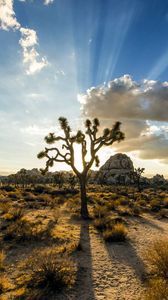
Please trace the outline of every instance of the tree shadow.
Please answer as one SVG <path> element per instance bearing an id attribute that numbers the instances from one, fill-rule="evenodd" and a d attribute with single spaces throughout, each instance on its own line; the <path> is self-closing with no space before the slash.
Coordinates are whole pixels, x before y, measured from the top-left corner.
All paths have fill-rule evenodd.
<path id="1" fill-rule="evenodd" d="M 140 220 L 137 219 L 137 221 L 138 223 L 146 225 L 152 227 L 152 228 L 160 231 L 160 232 L 164 232 L 164 228 L 163 228 L 157 224 L 153 222 L 153 221 L 148 219 L 148 218 L 141 216 Z"/>
<path id="2" fill-rule="evenodd" d="M 89 232 L 90 228 L 90 222 L 88 221 L 81 220 L 80 224 L 80 238 L 79 242 L 80 248 L 81 249 L 78 254 L 79 256 L 79 268 L 77 276 L 76 291 L 75 300 L 80 300 L 78 299 L 85 300 L 96 300 L 95 296 L 94 291 L 92 273 L 92 258 L 90 240 L 90 236 Z"/>
<path id="3" fill-rule="evenodd" d="M 130 241 L 126 241 L 128 242 L 110 243 L 105 243 L 109 256 L 113 264 L 114 263 L 124 265 L 126 267 L 130 267 L 133 271 L 136 277 L 142 282 L 146 279 L 145 265 L 144 264 L 143 260 L 141 259 L 133 245 L 132 245 Z"/>

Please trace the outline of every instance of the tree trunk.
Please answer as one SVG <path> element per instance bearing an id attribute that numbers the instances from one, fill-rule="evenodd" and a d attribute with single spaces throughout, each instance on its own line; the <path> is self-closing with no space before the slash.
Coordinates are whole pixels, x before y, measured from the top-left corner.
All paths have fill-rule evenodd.
<path id="1" fill-rule="evenodd" d="M 86 178 L 87 177 L 83 176 L 80 179 L 80 184 L 81 200 L 81 214 L 82 218 L 87 219 L 89 216 L 87 204 L 86 186 Z"/>

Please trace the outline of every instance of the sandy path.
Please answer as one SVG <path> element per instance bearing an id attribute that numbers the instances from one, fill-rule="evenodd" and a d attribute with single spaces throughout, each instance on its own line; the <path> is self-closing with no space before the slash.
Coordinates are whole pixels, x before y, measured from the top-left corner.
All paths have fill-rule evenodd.
<path id="1" fill-rule="evenodd" d="M 141 271 L 136 269 L 142 268 L 142 263 L 140 260 L 131 244 L 132 243 L 105 244 L 102 240 L 96 233 L 92 232 L 91 235 L 92 262 L 93 282 L 95 294 L 95 299 L 123 300 L 130 299 L 128 300 L 142 299 L 141 295 L 142 291 L 141 282 Z"/>
<path id="2" fill-rule="evenodd" d="M 80 275 L 81 277 L 78 281 L 78 287 L 76 291 L 77 294 L 71 299 L 92 300 L 142 300 L 144 288 L 143 285 L 143 280 L 145 272 L 144 262 L 144 251 L 149 248 L 151 244 L 156 238 L 168 236 L 168 221 L 157 220 L 150 216 L 144 215 L 143 218 L 139 218 L 129 221 L 132 223 L 129 227 L 129 241 L 126 243 L 112 243 L 114 244 L 105 243 L 91 224 L 85 224 L 81 225 L 81 242 L 83 246 L 83 250 L 81 254 L 81 264 L 83 271 Z"/>

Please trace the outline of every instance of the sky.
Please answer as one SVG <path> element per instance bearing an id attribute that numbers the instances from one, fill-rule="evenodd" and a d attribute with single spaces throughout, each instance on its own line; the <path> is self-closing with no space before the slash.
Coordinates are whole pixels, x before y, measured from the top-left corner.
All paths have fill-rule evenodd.
<path id="1" fill-rule="evenodd" d="M 168 177 L 168 33 L 168 0 L 32 0 L 0 0 L 0 174 L 7 174 L 16 172 L 22 168 L 30 169 L 44 167 L 44 161 L 37 160 L 37 153 L 45 147 L 44 136 L 51 132 L 59 132 L 58 117 L 63 116 L 68 118 L 73 130 L 82 128 L 83 119 L 99 117 L 101 122 L 101 128 L 110 126 L 116 121 L 122 121 L 122 129 L 125 133 L 126 137 L 125 141 L 118 144 L 113 144 L 112 148 L 104 148 L 100 155 L 101 165 L 112 155 L 117 152 L 126 153 L 133 160 L 135 167 L 145 167 L 145 175 L 151 176 L 157 173 Z M 55 169 L 65 169 L 65 165 L 56 165 Z"/>

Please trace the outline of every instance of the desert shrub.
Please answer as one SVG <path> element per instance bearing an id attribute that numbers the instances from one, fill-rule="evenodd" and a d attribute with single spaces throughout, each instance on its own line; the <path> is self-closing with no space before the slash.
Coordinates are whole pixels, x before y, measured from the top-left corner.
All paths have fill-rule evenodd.
<path id="1" fill-rule="evenodd" d="M 72 198 L 73 197 L 69 198 L 67 202 L 67 206 L 72 213 L 76 214 L 80 213 L 80 201 L 78 197 L 74 197 Z"/>
<path id="2" fill-rule="evenodd" d="M 14 199 L 18 199 L 20 197 L 20 193 L 17 191 L 13 192 L 9 192 L 8 194 L 8 197 Z"/>
<path id="3" fill-rule="evenodd" d="M 144 199 L 139 199 L 141 200 L 138 200 L 137 204 L 142 207 L 145 207 L 147 203 Z"/>
<path id="4" fill-rule="evenodd" d="M 119 206 L 117 209 L 118 215 L 123 216 L 132 216 L 132 212 L 130 208 L 128 207 Z"/>
<path id="5" fill-rule="evenodd" d="M 168 197 L 165 197 L 163 201 L 163 206 L 166 208 L 168 208 Z"/>
<path id="6" fill-rule="evenodd" d="M 15 222 L 11 223 L 7 228 L 6 232 L 4 234 L 4 240 L 7 241 L 13 240 L 22 242 L 27 241 L 36 240 L 41 240 L 50 235 L 50 233 L 47 229 L 45 230 L 41 230 L 32 224 L 27 221 L 23 219 L 20 219 Z"/>
<path id="7" fill-rule="evenodd" d="M 97 230 L 98 229 L 100 231 L 104 231 L 107 227 L 107 220 L 104 218 L 98 218 L 94 220 L 94 223 L 93 223 Z"/>
<path id="8" fill-rule="evenodd" d="M 118 197 L 119 196 L 115 193 L 110 193 L 110 199 L 113 200 L 117 199 Z"/>
<path id="9" fill-rule="evenodd" d="M 93 214 L 95 218 L 104 218 L 106 215 L 107 217 L 108 211 L 107 207 L 99 205 L 96 205 L 93 210 Z"/>
<path id="10" fill-rule="evenodd" d="M 114 226 L 115 225 L 119 223 L 120 225 L 121 223 L 124 224 L 125 222 L 125 220 L 120 217 L 106 216 L 108 217 L 103 218 L 99 218 L 95 219 L 93 223 L 96 229 L 102 232 L 108 229 L 112 229 Z"/>
<path id="11" fill-rule="evenodd" d="M 5 191 L 8 192 L 14 192 L 16 190 L 14 186 L 10 186 L 6 185 L 4 187 L 3 185 L 0 189 Z"/>
<path id="12" fill-rule="evenodd" d="M 24 210 L 21 208 L 15 208 L 14 210 L 14 208 L 10 210 L 9 213 L 11 216 L 10 220 L 12 221 L 16 221 L 22 218 L 24 214 Z"/>
<path id="13" fill-rule="evenodd" d="M 134 205 L 131 210 L 132 211 L 132 215 L 135 216 L 140 216 L 141 212 L 141 210 L 140 206 L 136 205 Z"/>
<path id="14" fill-rule="evenodd" d="M 121 205 L 125 206 L 129 204 L 129 199 L 125 197 L 122 197 L 118 199 L 120 203 L 120 205 Z"/>
<path id="15" fill-rule="evenodd" d="M 12 288 L 13 288 L 13 286 L 5 275 L 1 275 L 0 278 L 0 295 L 7 291 L 8 290 Z M 6 298 L 2 298 L 2 299 L 6 300 L 4 299 L 8 299 Z M 1 299 L 1 296 L 0 298 Z"/>
<path id="16" fill-rule="evenodd" d="M 162 277 L 166 279 L 168 278 L 168 239 L 164 240 L 163 239 L 155 241 L 152 246 L 148 252 L 148 254 L 146 254 L 148 261 L 151 265 L 153 273 L 160 277 Z"/>
<path id="17" fill-rule="evenodd" d="M 24 193 L 23 194 L 24 200 L 27 201 L 35 201 L 36 200 L 36 196 L 32 193 L 30 192 L 26 192 Z"/>
<path id="18" fill-rule="evenodd" d="M 37 201 L 46 205 L 49 205 L 51 202 L 51 196 L 50 196 L 47 194 L 43 194 L 37 197 Z"/>
<path id="19" fill-rule="evenodd" d="M 48 192 L 48 190 L 46 186 L 40 185 L 38 185 L 34 187 L 34 193 L 40 194 Z"/>
<path id="20" fill-rule="evenodd" d="M 116 210 L 119 205 L 120 207 L 120 201 L 118 200 L 114 200 L 114 206 Z"/>
<path id="21" fill-rule="evenodd" d="M 166 208 L 162 208 L 159 212 L 160 217 L 165 218 L 163 217 L 168 217 L 168 209 Z"/>
<path id="22" fill-rule="evenodd" d="M 168 284 L 164 279 L 160 278 L 157 278 L 150 280 L 148 284 L 147 288 L 145 292 L 144 300 L 168 300 Z"/>
<path id="23" fill-rule="evenodd" d="M 5 280 L 4 276 L 0 276 L 0 296 L 5 290 Z"/>
<path id="24" fill-rule="evenodd" d="M 122 242 L 126 240 L 127 236 L 127 230 L 125 226 L 122 224 L 119 223 L 115 224 L 110 230 L 109 228 L 103 232 L 103 237 L 105 241 L 110 242 Z"/>
<path id="25" fill-rule="evenodd" d="M 60 254 L 66 253 L 66 254 L 70 255 L 77 251 L 81 251 L 83 250 L 82 243 L 81 245 L 80 241 L 73 241 L 68 243 L 67 243 L 59 247 L 57 247 L 57 252 Z"/>
<path id="26" fill-rule="evenodd" d="M 106 208 L 110 211 L 111 210 L 115 210 L 115 204 L 113 200 L 111 201 L 109 201 L 105 203 Z"/>
<path id="27" fill-rule="evenodd" d="M 8 213 L 9 209 L 10 211 L 11 206 L 9 202 L 1 202 L 0 205 L 0 212 L 3 213 L 1 214 Z"/>
<path id="28" fill-rule="evenodd" d="M 68 287 L 72 287 L 75 282 L 77 269 L 73 261 L 67 256 L 63 256 L 58 255 L 58 253 L 49 251 L 51 252 L 35 255 L 30 259 L 28 261 L 28 267 L 31 275 L 27 283 L 28 290 L 40 290 L 44 298 L 44 294 L 46 299 L 50 299 L 50 295 L 60 292 L 63 288 Z M 37 297 L 37 299 L 43 299 L 42 297 L 40 298 Z"/>
<path id="29" fill-rule="evenodd" d="M 150 201 L 150 206 L 152 211 L 159 211 L 160 207 L 161 204 L 159 199 L 154 199 Z"/>
<path id="30" fill-rule="evenodd" d="M 4 270 L 4 264 L 5 256 L 4 251 L 0 251 L 0 271 Z"/>

